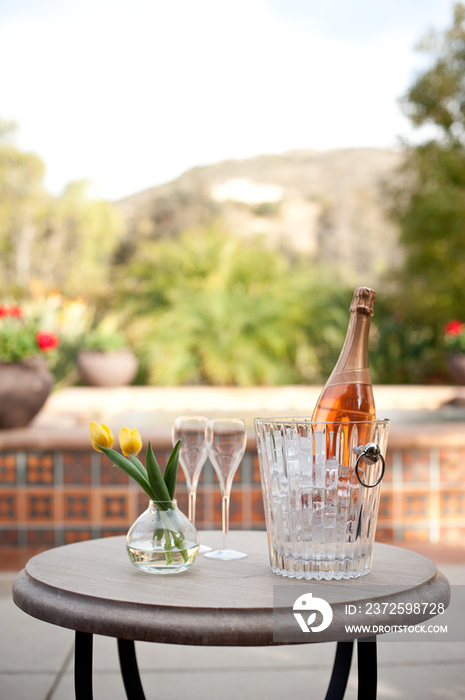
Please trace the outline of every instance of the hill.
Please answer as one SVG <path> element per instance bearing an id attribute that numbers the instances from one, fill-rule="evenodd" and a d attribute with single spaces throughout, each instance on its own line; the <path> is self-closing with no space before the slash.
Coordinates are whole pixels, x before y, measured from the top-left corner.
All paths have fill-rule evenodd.
<path id="1" fill-rule="evenodd" d="M 380 277 L 401 260 L 397 228 L 389 220 L 386 208 L 385 185 L 393 180 L 402 161 L 402 153 L 382 149 L 352 148 L 327 151 L 303 150 L 292 151 L 279 155 L 263 155 L 248 159 L 227 161 L 191 169 L 174 181 L 130 196 L 115 203 L 126 221 L 128 242 L 144 237 L 174 236 L 191 227 L 221 220 L 226 229 L 243 236 L 263 235 L 271 247 L 279 247 L 294 255 L 311 253 L 316 261 L 335 265 L 342 270 L 348 283 L 363 277 L 363 283 L 375 285 Z"/>

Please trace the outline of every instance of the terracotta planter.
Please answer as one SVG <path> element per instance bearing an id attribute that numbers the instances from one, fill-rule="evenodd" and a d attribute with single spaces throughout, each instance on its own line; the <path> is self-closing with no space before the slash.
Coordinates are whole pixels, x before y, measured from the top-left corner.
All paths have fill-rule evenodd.
<path id="1" fill-rule="evenodd" d="M 134 379 L 137 373 L 138 367 L 138 362 L 134 354 L 131 349 L 127 348 L 118 351 L 106 352 L 81 350 L 78 355 L 77 365 L 83 382 L 89 386 L 122 386 L 130 384 Z"/>
<path id="2" fill-rule="evenodd" d="M 450 373 L 453 380 L 459 384 L 465 385 L 465 353 L 459 353 L 457 354 L 449 354 L 447 360 Z"/>
<path id="3" fill-rule="evenodd" d="M 54 384 L 54 378 L 47 365 L 45 358 L 41 357 L 35 357 L 16 363 L 0 363 L 0 429 L 18 428 L 27 426 L 44 404 Z"/>

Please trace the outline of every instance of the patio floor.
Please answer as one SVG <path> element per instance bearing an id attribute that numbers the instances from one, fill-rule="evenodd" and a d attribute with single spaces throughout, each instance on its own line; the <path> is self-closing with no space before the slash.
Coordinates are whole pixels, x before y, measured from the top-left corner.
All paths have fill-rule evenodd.
<path id="1" fill-rule="evenodd" d="M 136 646 L 141 674 L 147 700 L 158 700 L 162 697 L 205 700 L 221 697 L 225 700 L 246 697 L 261 700 L 283 697 L 292 688 L 293 694 L 311 698 L 324 698 L 335 652 L 335 644 L 264 648 L 202 648 L 142 643 L 138 642 Z M 2 571 L 0 575 L 0 697 L 10 700 L 70 700 L 74 698 L 73 675 L 73 657 L 74 635 L 72 631 L 53 626 L 30 617 L 17 608 L 12 601 L 11 588 L 15 571 Z M 462 697 L 465 684 L 465 642 L 383 642 L 378 645 L 379 669 L 379 700 L 455 699 Z M 96 636 L 94 643 L 94 700 L 122 700 L 125 696 L 119 670 L 115 639 Z M 439 567 L 452 584 L 465 584 L 465 564 L 443 564 Z M 347 700 L 356 699 L 357 676 L 354 662 L 346 696 Z M 465 610 L 461 610 L 463 619 L 462 630 L 465 624 Z"/>
<path id="2" fill-rule="evenodd" d="M 138 643 L 136 647 L 142 679 L 147 699 L 194 700 L 234 700 L 243 696 L 255 700 L 274 700 L 292 693 L 310 699 L 324 698 L 334 657 L 335 644 L 252 648 L 204 648 Z M 0 698 L 7 700 L 70 700 L 74 699 L 73 676 L 74 635 L 72 631 L 50 625 L 30 617 L 17 608 L 12 601 L 11 588 L 16 573 L 37 550 L 20 548 L 9 550 L 3 547 L 0 562 Z M 379 642 L 379 700 L 454 700 L 464 696 L 465 678 L 465 642 Z M 94 647 L 94 700 L 123 700 L 125 694 L 118 666 L 116 640 L 95 636 Z M 87 425 L 90 391 L 70 392 L 53 395 L 38 422 L 43 430 L 59 421 L 63 429 Z M 100 420 L 113 412 L 123 420 L 129 412 L 132 417 L 135 407 L 141 412 L 141 401 L 147 393 L 147 416 L 166 406 L 167 396 L 158 391 L 159 403 L 154 402 L 154 392 L 140 391 L 120 391 L 120 403 L 115 402 L 115 392 L 102 393 L 102 400 L 94 404 L 95 414 L 90 417 Z M 409 544 L 409 548 L 433 559 L 452 584 L 465 585 L 465 544 Z M 449 388 L 433 391 L 428 388 L 423 391 L 398 391 L 391 403 L 396 409 L 433 409 L 451 400 Z M 200 412 L 198 389 L 169 394 L 174 404 L 169 406 L 175 414 L 180 403 Z M 313 406 L 316 397 L 308 395 L 309 389 L 291 387 L 288 398 L 289 410 L 296 411 L 303 406 Z M 244 407 L 244 395 L 231 390 L 224 410 L 238 411 L 235 402 Z M 345 700 L 356 700 L 357 673 L 354 663 Z M 247 413 L 260 416 L 255 395 L 250 397 Z M 260 398 L 268 413 L 275 413 L 270 396 Z M 380 404 L 391 407 L 389 389 L 381 397 Z M 411 401 L 419 393 L 416 405 L 399 404 L 398 397 Z M 465 630 L 465 608 L 460 610 L 461 628 Z M 281 391 L 278 406 L 284 405 Z M 129 400 L 134 393 L 134 407 Z"/>

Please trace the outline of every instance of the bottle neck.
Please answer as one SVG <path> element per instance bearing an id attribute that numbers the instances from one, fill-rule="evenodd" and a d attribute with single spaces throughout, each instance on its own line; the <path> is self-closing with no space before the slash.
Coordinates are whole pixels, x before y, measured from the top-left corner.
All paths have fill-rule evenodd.
<path id="1" fill-rule="evenodd" d="M 371 384 L 368 356 L 368 340 L 371 317 L 365 314 L 354 310 L 351 314 L 349 325 L 346 337 L 340 356 L 332 373 L 328 381 L 328 385 L 352 383 L 356 382 L 358 383 Z"/>

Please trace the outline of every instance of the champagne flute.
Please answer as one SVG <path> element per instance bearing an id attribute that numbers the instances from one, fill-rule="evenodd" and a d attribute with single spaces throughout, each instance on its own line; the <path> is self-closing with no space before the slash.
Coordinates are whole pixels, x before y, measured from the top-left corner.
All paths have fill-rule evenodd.
<path id="1" fill-rule="evenodd" d="M 222 517 L 223 545 L 222 549 L 208 552 L 204 556 L 214 559 L 231 560 L 244 558 L 248 555 L 231 549 L 227 546 L 227 536 L 229 528 L 229 505 L 232 482 L 235 474 L 245 452 L 247 438 L 245 424 L 242 419 L 211 419 L 206 426 L 206 443 L 209 456 L 219 480 L 222 496 Z"/>
<path id="2" fill-rule="evenodd" d="M 203 467 L 207 458 L 207 449 L 205 439 L 205 432 L 209 419 L 204 416 L 180 416 L 175 419 L 172 431 L 172 438 L 173 446 L 180 438 L 182 441 L 179 456 L 179 460 L 185 476 L 188 493 L 188 518 L 195 527 L 196 494 L 199 478 Z M 211 551 L 211 547 L 200 544 L 199 549 L 199 553 L 203 553 Z"/>

